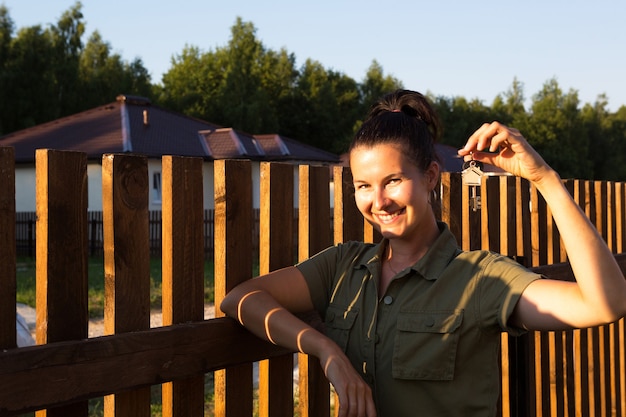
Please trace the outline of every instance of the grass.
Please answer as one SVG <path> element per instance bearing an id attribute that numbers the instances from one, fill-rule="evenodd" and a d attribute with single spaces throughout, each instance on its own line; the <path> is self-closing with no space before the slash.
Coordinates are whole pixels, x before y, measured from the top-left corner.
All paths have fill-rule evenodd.
<path id="1" fill-rule="evenodd" d="M 88 306 L 90 318 L 102 318 L 104 314 L 104 263 L 102 257 L 89 258 L 88 269 Z M 20 257 L 17 261 L 17 272 L 16 276 L 17 292 L 17 302 L 36 307 L 36 263 L 34 258 Z M 162 267 L 160 258 L 153 258 L 150 262 L 150 299 L 151 309 L 160 309 L 162 302 L 161 292 L 162 288 Z M 205 261 L 204 268 L 204 297 L 205 303 L 214 303 L 214 265 L 212 261 Z M 207 373 L 205 377 L 205 406 L 204 415 L 209 416 L 214 415 L 214 373 Z M 158 417 L 162 416 L 161 391 L 161 385 L 151 386 L 151 417 Z M 103 407 L 104 401 L 103 397 L 89 399 L 89 417 L 100 417 L 104 415 Z M 255 389 L 255 409 L 254 416 L 258 416 L 258 391 Z M 253 267 L 253 274 L 258 274 L 259 266 L 257 262 Z M 33 417 L 34 413 L 24 415 L 19 417 Z"/>
<path id="2" fill-rule="evenodd" d="M 104 263 L 102 257 L 91 257 L 88 263 L 88 309 L 90 318 L 102 318 L 104 314 Z M 36 300 L 36 267 L 35 258 L 18 258 L 16 279 L 17 289 L 17 301 L 35 308 Z M 160 309 L 162 297 L 162 267 L 160 258 L 152 258 L 150 262 L 150 301 L 151 309 Z M 214 274 L 213 262 L 206 260 L 204 266 L 204 297 L 205 303 L 214 303 Z"/>
<path id="3" fill-rule="evenodd" d="M 105 287 L 104 278 L 104 263 L 102 257 L 94 257 L 89 259 L 88 266 L 88 309 L 90 318 L 102 318 L 104 314 Z M 17 261 L 16 276 L 17 302 L 25 304 L 34 308 L 36 304 L 36 262 L 34 258 L 20 257 Z M 162 266 L 160 258 L 152 258 L 150 262 L 150 301 L 151 309 L 160 309 L 162 304 Z M 204 268 L 204 297 L 205 303 L 214 303 L 214 270 L 212 261 L 205 261 Z M 205 403 L 205 415 L 213 415 L 213 373 L 205 375 L 205 389 L 207 397 Z M 161 416 L 161 385 L 151 387 L 151 416 L 156 417 Z M 103 397 L 89 400 L 89 417 L 103 417 Z M 21 417 L 29 417 L 35 414 L 27 414 Z"/>

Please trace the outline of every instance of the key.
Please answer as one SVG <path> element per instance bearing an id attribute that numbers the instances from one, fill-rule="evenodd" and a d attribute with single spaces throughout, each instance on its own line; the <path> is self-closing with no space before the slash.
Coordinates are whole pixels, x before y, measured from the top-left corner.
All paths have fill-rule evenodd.
<path id="1" fill-rule="evenodd" d="M 481 209 L 480 197 L 477 193 L 477 189 L 481 184 L 481 179 L 484 174 L 482 168 L 483 166 L 481 162 L 473 160 L 467 161 L 463 164 L 463 169 L 461 173 L 463 185 L 470 187 L 470 208 L 474 211 Z"/>

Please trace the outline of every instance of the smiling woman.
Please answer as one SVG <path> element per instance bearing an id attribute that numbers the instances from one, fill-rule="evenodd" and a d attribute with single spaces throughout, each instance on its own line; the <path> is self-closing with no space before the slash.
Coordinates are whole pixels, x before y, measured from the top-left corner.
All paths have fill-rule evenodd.
<path id="1" fill-rule="evenodd" d="M 221 305 L 223 311 L 264 339 L 317 357 L 339 397 L 339 416 L 383 416 L 402 415 L 455 416 L 495 416 L 499 391 L 498 356 L 502 331 L 516 336 L 527 330 L 553 330 L 611 323 L 626 314 L 626 281 L 607 246 L 564 187 L 557 173 L 533 150 L 519 131 L 496 122 L 483 125 L 469 139 L 458 155 L 493 165 L 530 181 L 543 195 L 559 228 L 577 283 L 544 279 L 505 256 L 486 251 L 461 251 L 447 225 L 436 220 L 429 196 L 439 180 L 440 164 L 433 146 L 438 133 L 437 117 L 426 98 L 418 92 L 399 90 L 384 96 L 373 107 L 350 146 L 350 165 L 355 188 L 355 199 L 362 216 L 384 236 L 380 243 L 347 242 L 331 247 L 303 262 L 242 283 L 228 294 Z M 315 309 L 325 321 L 324 334 L 314 329 L 293 314 Z"/>

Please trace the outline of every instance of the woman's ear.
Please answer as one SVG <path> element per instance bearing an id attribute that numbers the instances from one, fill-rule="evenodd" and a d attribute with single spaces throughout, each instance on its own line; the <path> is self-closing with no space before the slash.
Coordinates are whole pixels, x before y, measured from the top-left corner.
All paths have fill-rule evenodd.
<path id="1" fill-rule="evenodd" d="M 432 161 L 424 173 L 426 180 L 430 187 L 430 189 L 434 189 L 438 182 L 440 177 L 440 166 L 438 162 Z"/>

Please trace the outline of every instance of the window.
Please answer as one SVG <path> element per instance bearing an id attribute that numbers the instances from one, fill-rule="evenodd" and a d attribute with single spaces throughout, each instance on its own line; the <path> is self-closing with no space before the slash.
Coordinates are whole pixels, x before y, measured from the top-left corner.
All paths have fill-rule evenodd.
<path id="1" fill-rule="evenodd" d="M 159 172 L 154 172 L 152 178 L 152 199 L 154 203 L 161 203 L 162 198 L 161 177 L 161 173 Z"/>

